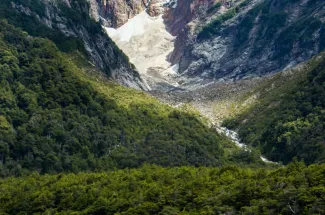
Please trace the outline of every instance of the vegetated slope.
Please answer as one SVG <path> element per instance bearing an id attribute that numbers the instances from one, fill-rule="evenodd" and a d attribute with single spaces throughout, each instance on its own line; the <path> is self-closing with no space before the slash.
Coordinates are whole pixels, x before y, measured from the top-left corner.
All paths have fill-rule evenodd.
<path id="1" fill-rule="evenodd" d="M 305 160 L 306 164 L 325 162 L 325 146 L 324 142 L 325 138 L 324 134 L 325 122 L 325 57 L 323 53 L 301 67 L 296 69 L 287 71 L 286 73 L 293 73 L 293 78 L 289 78 L 285 73 L 277 75 L 260 87 L 257 92 L 260 93 L 258 102 L 246 111 L 231 119 L 225 121 L 225 125 L 233 129 L 239 129 L 240 136 L 244 142 L 260 148 L 261 152 L 270 159 L 287 163 L 291 161 L 294 156 Z"/>
<path id="2" fill-rule="evenodd" d="M 302 163 L 294 162 L 285 167 L 270 171 L 263 169 L 254 170 L 235 167 L 209 168 L 180 167 L 176 168 L 164 168 L 150 165 L 146 165 L 138 169 L 128 169 L 102 173 L 89 173 L 49 175 L 41 176 L 34 174 L 27 177 L 11 178 L 0 180 L 0 213 L 9 214 L 126 214 L 134 215 L 153 214 L 169 215 L 174 214 L 262 214 L 322 214 L 325 209 L 324 187 L 325 165 L 312 165 L 307 167 Z"/>
<path id="3" fill-rule="evenodd" d="M 229 147 L 233 146 L 227 139 L 216 134 L 214 130 L 207 127 L 193 114 L 182 112 L 161 104 L 156 100 L 142 92 L 138 92 L 107 82 L 99 72 L 91 71 L 85 73 L 88 68 L 80 69 L 81 63 L 77 66 L 69 60 L 71 55 L 62 54 L 50 40 L 38 38 L 34 38 L 6 23 L 6 21 L 1 21 L 0 30 L 0 66 L 1 71 L 0 82 L 0 176 L 19 175 L 36 170 L 42 173 L 52 173 L 66 171 L 75 172 L 93 170 L 105 170 L 113 168 L 136 167 L 146 162 L 167 166 L 186 165 L 201 165 L 214 166 L 226 163 L 226 156 L 231 160 L 229 153 L 225 154 L 223 147 Z M 258 161 L 258 156 L 248 155 L 244 158 L 251 162 Z M 236 153 L 243 153 L 234 148 L 231 155 L 236 157 Z"/>
<path id="4" fill-rule="evenodd" d="M 220 7 L 219 11 L 207 12 L 207 18 L 197 24 L 194 23 L 188 26 L 186 30 L 177 37 L 176 42 L 176 47 L 173 54 L 173 63 L 179 63 L 180 68 L 179 72 L 183 75 L 187 75 L 193 77 L 201 76 L 207 79 L 217 79 L 236 80 L 256 76 L 264 76 L 264 75 L 277 72 L 305 61 L 324 50 L 325 46 L 325 27 L 324 23 L 325 11 L 324 13 L 325 2 L 321 0 L 308 0 L 304 1 L 294 0 L 287 0 L 283 1 L 273 0 L 244 0 L 237 3 L 225 12 L 224 8 Z"/>
<path id="5" fill-rule="evenodd" d="M 89 17 L 89 8 L 90 6 L 86 0 L 73 0 L 69 1 L 61 0 L 54 1 L 40 0 L 2 0 L 0 3 L 0 19 L 7 19 L 9 23 L 24 30 L 33 36 L 48 38 L 54 42 L 61 51 L 66 52 L 72 52 L 77 50 L 87 56 L 87 60 L 92 62 L 99 69 L 105 74 L 119 83 L 129 87 L 146 90 L 147 87 L 132 64 L 129 63 L 128 58 L 114 43 L 107 35 L 99 23 Z"/>

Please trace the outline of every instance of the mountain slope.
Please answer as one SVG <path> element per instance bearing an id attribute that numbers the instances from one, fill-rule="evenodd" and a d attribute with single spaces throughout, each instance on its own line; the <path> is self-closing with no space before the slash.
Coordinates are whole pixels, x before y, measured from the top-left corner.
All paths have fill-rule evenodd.
<path id="1" fill-rule="evenodd" d="M 325 125 L 324 113 L 325 95 L 324 81 L 325 73 L 325 62 L 324 53 L 313 59 L 305 65 L 278 75 L 261 85 L 255 92 L 259 93 L 259 101 L 250 108 L 232 119 L 226 121 L 224 124 L 233 129 L 239 129 L 239 133 L 244 142 L 251 144 L 256 147 L 260 148 L 261 152 L 271 159 L 277 161 L 288 163 L 295 157 L 302 159 L 309 164 L 318 162 L 323 163 L 325 159 L 324 129 Z"/>
<path id="2" fill-rule="evenodd" d="M 171 59 L 174 64 L 179 63 L 179 73 L 185 76 L 196 77 L 201 77 L 212 80 L 217 79 L 235 80 L 257 76 L 262 76 L 266 74 L 278 72 L 309 59 L 320 52 L 325 48 L 324 38 L 325 38 L 324 13 L 325 2 L 321 0 L 308 0 L 304 1 L 292 0 L 283 1 L 273 0 L 246 0 L 244 1 L 237 1 L 232 7 L 228 8 L 221 6 L 214 10 L 207 10 L 207 15 L 190 23 L 178 36 L 176 40 L 176 46 Z"/>
<path id="3" fill-rule="evenodd" d="M 139 75 L 134 66 L 129 63 L 128 58 L 124 53 L 120 51 L 102 29 L 101 25 L 89 17 L 89 5 L 87 1 L 83 0 L 78 1 L 76 0 L 67 1 L 61 0 L 56 1 L 38 0 L 33 1 L 29 0 L 25 1 L 19 0 L 4 0 L 0 2 L 0 18 L 7 19 L 9 23 L 21 28 L 33 36 L 44 37 L 49 39 L 56 43 L 60 50 L 66 52 L 72 52 L 77 50 L 85 54 L 89 60 L 99 68 L 105 74 L 123 85 L 133 88 L 147 90 L 148 88 Z"/>
<path id="4" fill-rule="evenodd" d="M 244 163 L 247 157 L 243 160 L 231 158 L 242 152 L 224 137 L 217 135 L 215 131 L 207 127 L 195 114 L 183 112 L 161 104 L 156 100 L 144 93 L 125 88 L 109 82 L 96 68 L 83 59 L 81 55 L 64 54 L 58 51 L 54 44 L 46 39 L 34 38 L 1 20 L 0 31 L 0 60 L 1 64 L 0 107 L 0 167 L 2 176 L 19 175 L 35 170 L 44 173 L 52 173 L 65 171 L 72 172 L 109 169 L 113 168 L 136 167 L 146 162 L 167 166 L 188 165 L 201 165 L 212 166 L 221 165 L 230 161 Z M 248 155 L 249 161 L 259 163 L 257 154 Z M 84 63 L 73 64 L 79 60 Z"/>
<path id="5" fill-rule="evenodd" d="M 90 4 L 90 15 L 98 22 L 107 27 L 112 27 L 117 28 L 124 24 L 130 19 L 144 10 L 150 1 L 146 0 L 136 1 L 138 0 L 118 0 L 114 1 L 104 0 L 87 0 Z"/>
<path id="6" fill-rule="evenodd" d="M 324 1 L 310 0 L 139 0 L 1 0 L 0 5 L 0 214 L 160 214 L 322 214 L 325 210 L 325 167 L 323 163 L 325 159 L 325 53 L 321 54 L 308 62 L 275 75 L 263 76 L 285 67 L 289 67 L 318 53 L 323 47 Z M 140 53 L 150 55 L 157 44 L 165 51 L 161 60 L 168 64 L 167 60 L 180 61 L 184 74 L 176 74 L 177 64 L 164 74 L 178 83 L 169 91 L 152 93 L 180 108 L 163 105 L 145 92 L 121 86 L 116 81 L 130 87 L 146 90 L 146 85 L 128 59 L 105 34 L 99 23 L 117 27 L 139 12 L 147 6 L 147 13 L 156 16 L 166 9 L 165 20 L 159 19 L 160 25 L 153 33 L 165 32 L 179 33 L 176 43 L 177 48 L 172 55 L 168 55 L 172 39 L 167 46 L 161 43 L 165 36 L 137 38 L 153 41 Z M 237 130 L 246 146 L 237 137 L 236 133 L 223 128 L 207 126 L 208 122 L 214 123 L 234 114 L 223 125 Z M 253 75 L 264 75 L 260 78 L 232 81 Z M 189 101 L 201 109 L 202 116 L 189 105 Z M 260 155 L 260 151 L 269 158 L 280 162 L 273 164 Z M 222 53 L 228 58 L 226 63 L 217 61 Z M 221 77 L 230 81 L 219 80 L 203 85 L 211 80 Z M 133 28 L 131 32 L 138 34 L 140 29 Z M 194 70 L 186 70 L 186 63 Z M 225 69 L 221 74 L 217 66 Z M 194 19 L 184 30 L 183 26 Z M 198 58 L 183 58 L 194 55 Z M 281 162 L 288 165 L 279 167 Z M 220 136 L 216 131 L 226 134 Z"/>

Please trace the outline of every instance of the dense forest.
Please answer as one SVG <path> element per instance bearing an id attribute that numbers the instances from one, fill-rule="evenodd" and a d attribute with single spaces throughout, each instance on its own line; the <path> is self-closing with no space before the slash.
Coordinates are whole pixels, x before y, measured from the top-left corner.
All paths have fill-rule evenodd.
<path id="1" fill-rule="evenodd" d="M 239 129 L 239 133 L 244 142 L 252 144 L 255 147 L 260 148 L 261 152 L 271 159 L 277 161 L 281 161 L 286 164 L 296 157 L 304 161 L 309 164 L 314 163 L 325 163 L 325 99 L 325 63 L 324 52 L 321 55 L 310 61 L 307 70 L 306 75 L 294 81 L 284 81 L 279 88 L 275 87 L 258 103 L 251 108 L 235 117 L 224 122 L 225 126 L 234 129 Z M 269 90 L 275 84 L 271 83 L 269 87 L 263 86 Z M 274 78 L 282 78 L 280 74 Z"/>
<path id="2" fill-rule="evenodd" d="M 254 214 L 325 214 L 325 126 L 325 52 L 295 70 L 285 71 L 293 74 L 291 80 L 282 73 L 269 78 L 243 99 L 251 97 L 251 93 L 259 94 L 258 101 L 222 124 L 230 129 L 237 130 L 243 142 L 250 145 L 246 148 L 239 148 L 228 138 L 207 125 L 206 119 L 191 107 L 175 108 L 161 103 L 155 98 L 144 92 L 126 88 L 110 79 L 110 69 L 120 62 L 116 60 L 106 68 L 101 68 L 92 61 L 84 41 L 78 35 L 68 36 L 54 27 L 45 26 L 41 17 L 47 13 L 42 0 L 0 0 L 0 214 L 6 215 L 27 214 L 117 214 L 143 215 Z M 252 27 L 252 22 L 259 14 L 262 25 L 253 54 L 258 54 L 270 34 L 278 31 L 287 19 L 286 14 L 269 14 L 270 2 L 265 1 L 250 10 L 246 19 L 238 19 L 240 31 L 234 35 L 238 40 L 238 48 L 246 43 L 248 33 Z M 65 24 L 86 29 L 90 38 L 105 34 L 99 24 L 89 17 L 87 0 L 72 0 L 70 8 L 58 1 L 54 13 L 63 17 Z M 299 43 L 308 46 L 308 35 L 317 31 L 321 35 L 325 35 L 324 24 L 312 19 L 289 27 L 284 35 L 274 43 L 282 54 L 293 46 L 292 34 L 300 34 Z M 218 34 L 223 24 L 240 13 L 252 0 L 246 0 L 201 28 L 198 39 L 205 40 Z M 128 59 L 106 35 L 106 48 L 133 68 Z M 218 2 L 206 12 L 212 14 L 223 6 Z M 284 6 L 299 0 L 284 0 L 272 6 Z M 268 158 L 279 163 L 264 162 L 260 159 L 261 153 Z M 32 8 L 34 15 L 26 15 L 26 8 Z M 319 48 L 325 47 L 325 42 L 319 41 Z M 310 0 L 312 8 L 317 0 Z"/>
<path id="3" fill-rule="evenodd" d="M 113 214 L 150 215 L 154 214 L 165 215 L 189 214 L 193 215 L 204 214 L 281 214 L 285 215 L 298 214 L 324 214 L 325 208 L 325 165 L 312 165 L 307 167 L 302 163 L 294 162 L 285 167 L 273 170 L 240 168 L 233 166 L 219 168 L 193 167 L 184 167 L 166 168 L 150 165 L 146 165 L 137 169 L 127 169 L 101 173 L 90 173 L 47 175 L 41 176 L 37 173 L 25 177 L 0 180 L 0 214 Z"/>
<path id="4" fill-rule="evenodd" d="M 234 148 L 232 155 L 225 153 L 225 147 L 233 147 L 230 141 L 219 135 L 212 129 L 208 128 L 196 115 L 179 111 L 158 103 L 131 103 L 126 107 L 118 103 L 116 98 L 112 98 L 96 90 L 91 82 L 86 82 L 79 77 L 81 70 L 70 61 L 56 47 L 52 42 L 46 39 L 34 38 L 10 25 L 5 21 L 1 21 L 0 30 L 0 61 L 1 65 L 0 88 L 0 161 L 0 176 L 14 175 L 18 176 L 36 170 L 41 173 L 55 173 L 65 171 L 72 172 L 130 167 L 136 167 L 146 162 L 167 166 L 190 165 L 218 166 L 228 162 L 259 163 L 258 154 L 246 154 Z M 118 99 L 123 100 L 122 95 Z"/>

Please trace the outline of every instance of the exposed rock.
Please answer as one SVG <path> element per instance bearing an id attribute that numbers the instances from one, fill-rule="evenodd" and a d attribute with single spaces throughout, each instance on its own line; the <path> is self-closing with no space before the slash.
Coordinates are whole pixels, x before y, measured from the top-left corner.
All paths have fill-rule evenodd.
<path id="1" fill-rule="evenodd" d="M 148 14 L 153 17 L 155 17 L 163 14 L 165 10 L 165 7 L 164 9 L 163 4 L 166 2 L 163 0 L 152 0 L 149 2 L 148 9 Z"/>
<path id="2" fill-rule="evenodd" d="M 113 0 L 115 1 L 109 0 L 87 0 L 90 1 L 92 6 L 92 10 L 90 11 L 98 11 L 96 15 L 96 13 L 91 13 L 95 19 L 98 15 L 99 17 L 103 21 L 102 24 L 103 24 L 107 27 L 112 27 L 116 28 L 121 26 L 127 22 L 128 20 L 141 12 L 145 9 L 148 2 L 147 0 Z"/>
<path id="3" fill-rule="evenodd" d="M 90 4 L 90 11 L 89 11 L 91 15 L 96 21 L 100 21 L 103 26 L 107 27 L 118 28 L 125 24 L 129 19 L 131 19 L 142 12 L 142 11 L 147 10 L 147 12 L 150 16 L 155 17 L 166 13 L 168 8 L 175 9 L 177 8 L 177 0 L 113 0 L 115 1 L 109 0 L 88 0 Z M 182 12 L 177 14 L 181 16 L 186 13 Z M 204 1 L 210 1 L 206 0 Z"/>
<path id="4" fill-rule="evenodd" d="M 171 59 L 174 64 L 179 63 L 179 73 L 186 76 L 193 77 L 199 77 L 217 80 L 223 79 L 230 80 L 235 80 L 249 78 L 274 73 L 292 67 L 297 64 L 307 60 L 325 48 L 324 42 L 325 34 L 324 20 L 325 16 L 325 2 L 312 0 L 300 1 L 287 1 L 285 2 L 273 0 L 269 1 L 257 0 L 252 0 L 237 10 L 237 15 L 231 19 L 225 22 L 216 30 L 214 35 L 207 39 L 198 40 L 197 36 L 200 29 L 212 19 L 209 14 L 204 19 L 192 21 L 184 30 L 179 33 L 175 44 L 176 46 Z M 265 15 L 257 8 L 257 4 L 266 8 L 267 14 Z M 227 7 L 233 8 L 241 2 L 232 1 L 232 5 L 226 4 Z M 219 10 L 227 10 L 224 7 Z M 285 21 L 281 24 L 283 18 Z"/>
<path id="5" fill-rule="evenodd" d="M 92 9 L 90 11 L 94 18 L 107 26 L 115 28 L 120 27 L 138 14 L 145 10 L 152 18 L 163 14 L 164 24 L 171 35 L 177 36 L 174 44 L 175 48 L 171 54 L 167 53 L 171 47 L 172 37 L 167 36 L 159 37 L 155 34 L 146 35 L 145 33 L 124 41 L 112 36 L 117 43 L 129 56 L 147 80 L 148 75 L 154 78 L 150 83 L 162 80 L 164 69 L 168 68 L 170 64 L 179 66 L 178 74 L 163 78 L 174 86 L 180 86 L 188 89 L 197 88 L 193 85 L 198 85 L 215 81 L 245 79 L 277 72 L 290 67 L 308 59 L 322 50 L 325 46 L 321 38 L 325 37 L 324 19 L 324 1 L 316 0 L 306 0 L 302 2 L 287 1 L 281 2 L 274 0 L 269 1 L 263 0 L 150 0 L 143 1 L 129 0 L 118 0 L 114 1 L 104 0 L 89 0 Z M 286 33 L 290 36 L 292 26 L 302 22 L 308 23 L 308 19 L 319 20 L 315 25 L 321 23 L 320 27 L 316 28 L 309 34 L 308 24 L 295 35 L 290 48 L 280 52 L 281 47 L 277 43 L 283 37 L 282 32 L 289 31 Z M 236 10 L 236 15 L 232 18 L 223 22 L 209 39 L 198 39 L 198 34 L 203 27 L 222 14 L 227 13 L 228 10 Z M 273 28 L 272 22 L 276 22 L 282 14 L 286 14 L 286 20 L 283 26 Z M 261 2 L 268 7 L 268 14 L 264 16 L 260 10 L 254 15 L 254 11 Z M 212 12 L 208 10 L 217 2 L 221 2 L 221 6 Z M 163 49 L 159 47 L 160 42 L 164 40 L 169 38 Z M 163 66 L 157 60 L 161 56 L 165 57 Z M 136 29 L 137 33 L 143 30 Z M 151 35 L 156 38 L 147 38 Z M 248 30 L 246 25 L 251 25 Z M 152 48 L 148 49 L 150 43 Z M 157 52 L 161 50 L 161 55 Z M 273 15 L 275 20 L 272 20 Z"/>
<path id="6" fill-rule="evenodd" d="M 163 14 L 165 10 L 162 6 L 168 3 L 172 6 L 173 4 L 168 0 L 152 0 L 117 0 L 113 1 L 109 0 L 88 0 L 90 3 L 90 13 L 93 18 L 97 21 L 101 21 L 102 24 L 106 27 L 111 27 L 116 28 L 120 27 L 124 24 L 129 20 L 146 9 L 149 15 L 154 17 Z"/>
<path id="7" fill-rule="evenodd" d="M 106 74 L 123 85 L 138 89 L 147 90 L 148 88 L 132 64 L 130 64 L 127 57 L 118 49 L 114 43 L 98 25 L 99 32 L 95 32 L 83 24 L 82 21 L 76 22 L 70 19 L 68 15 L 64 14 L 61 10 L 60 3 L 64 2 L 68 8 L 69 7 L 81 14 L 83 13 L 88 14 L 89 11 L 88 4 L 84 4 L 65 0 L 58 0 L 54 1 L 50 0 L 42 0 L 45 6 L 45 16 L 41 16 L 35 12 L 28 8 L 25 8 L 21 5 L 12 3 L 12 5 L 17 11 L 25 14 L 28 16 L 36 16 L 42 23 L 50 28 L 57 29 L 67 36 L 79 37 L 84 43 L 85 48 L 92 62 L 101 70 Z"/>
<path id="8" fill-rule="evenodd" d="M 157 87 L 169 89 L 169 85 L 173 85 L 178 83 L 171 83 L 171 76 L 175 73 L 171 66 L 170 62 L 168 62 L 168 57 L 174 47 L 174 37 L 167 32 L 163 20 L 161 16 L 155 17 L 151 17 L 144 10 L 142 13 L 129 20 L 129 22 L 117 29 L 106 28 L 109 35 L 116 43 L 129 57 L 131 62 L 136 66 L 143 78 L 147 80 L 148 84 L 153 88 L 157 88 Z"/>
<path id="9" fill-rule="evenodd" d="M 177 7 L 174 8 L 168 11 L 164 17 L 164 18 L 169 29 L 172 35 L 177 35 L 183 30 L 186 25 L 187 24 L 196 18 L 204 13 L 208 7 L 212 6 L 215 1 L 216 3 L 216 0 L 177 0 Z"/>

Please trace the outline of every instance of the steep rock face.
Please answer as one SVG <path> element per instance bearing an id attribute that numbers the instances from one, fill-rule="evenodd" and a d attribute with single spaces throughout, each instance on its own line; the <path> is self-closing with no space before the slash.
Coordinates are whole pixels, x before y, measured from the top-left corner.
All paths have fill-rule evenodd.
<path id="1" fill-rule="evenodd" d="M 176 47 L 172 55 L 173 63 L 179 63 L 179 71 L 182 75 L 195 77 L 200 76 L 209 79 L 217 80 L 221 79 L 234 80 L 273 73 L 293 66 L 310 58 L 325 48 L 324 38 L 325 40 L 325 2 L 321 0 L 306 0 L 302 1 L 294 0 L 283 1 L 273 0 L 269 1 L 257 0 L 246 0 L 233 5 L 226 13 L 222 6 L 219 10 L 219 18 L 211 17 L 215 15 L 208 15 L 199 25 L 189 24 L 178 36 L 176 40 Z M 210 22 L 215 19 L 220 19 L 216 22 Z"/>
<path id="2" fill-rule="evenodd" d="M 212 4 L 217 1 L 215 0 L 178 0 L 177 2 L 177 6 L 168 11 L 164 17 L 170 32 L 175 36 L 179 34 L 184 27 L 196 17 L 204 15 L 203 13 L 205 12 L 207 8 L 212 6 Z"/>
<path id="3" fill-rule="evenodd" d="M 166 0 L 113 0 L 115 1 L 109 0 L 88 0 L 90 4 L 90 14 L 95 20 L 99 22 L 106 27 L 118 28 L 134 17 L 139 14 L 146 9 L 149 15 L 153 17 L 163 14 L 165 10 L 161 5 L 166 4 Z"/>
<path id="4" fill-rule="evenodd" d="M 117 0 L 111 1 L 113 0 L 88 0 L 90 3 L 90 13 L 93 18 L 97 21 L 101 21 L 102 24 L 107 27 L 112 27 L 117 28 L 123 25 L 130 19 L 144 10 L 148 4 L 148 0 Z"/>
<path id="5" fill-rule="evenodd" d="M 123 85 L 133 88 L 147 90 L 147 86 L 143 81 L 134 67 L 129 62 L 127 57 L 118 49 L 114 43 L 103 31 L 100 25 L 91 20 L 88 15 L 89 10 L 87 2 L 83 3 L 73 0 L 59 0 L 55 1 L 45 0 L 40 0 L 44 4 L 45 14 L 39 14 L 31 8 L 27 8 L 13 1 L 11 6 L 18 12 L 23 13 L 28 16 L 36 16 L 41 23 L 52 29 L 60 30 L 64 35 L 78 38 L 82 40 L 84 44 L 85 50 L 88 55 L 90 60 L 100 69 L 115 80 Z"/>
<path id="6" fill-rule="evenodd" d="M 160 15 L 164 13 L 165 11 L 164 5 L 166 1 L 167 0 L 150 0 L 148 4 L 148 8 L 147 11 L 150 16 L 155 17 Z"/>

